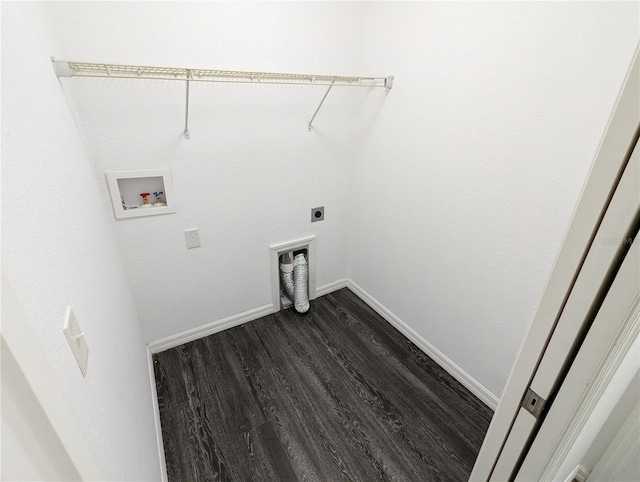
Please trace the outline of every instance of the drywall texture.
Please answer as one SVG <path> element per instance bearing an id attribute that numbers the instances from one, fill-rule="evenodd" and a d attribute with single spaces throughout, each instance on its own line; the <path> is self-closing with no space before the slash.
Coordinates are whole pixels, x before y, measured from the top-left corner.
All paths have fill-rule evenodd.
<path id="1" fill-rule="evenodd" d="M 636 3 L 586 2 L 63 2 L 47 6 L 60 41 L 55 57 L 66 60 L 251 70 L 396 76 L 394 90 L 334 88 L 308 134 L 305 126 L 325 91 L 322 87 L 193 83 L 191 87 L 190 140 L 183 139 L 185 85 L 171 82 L 100 79 L 62 79 L 61 83 L 97 172 L 97 188 L 81 191 L 102 209 L 111 210 L 105 170 L 172 168 L 177 214 L 111 221 L 148 342 L 270 304 L 269 245 L 313 234 L 317 236 L 318 287 L 348 276 L 488 390 L 499 396 L 552 264 L 637 41 L 638 7 Z M 199 227 L 202 248 L 186 250 L 183 229 Z M 310 224 L 310 207 L 325 205 L 326 221 Z"/>
<path id="2" fill-rule="evenodd" d="M 14 289 L 45 355 L 59 379 L 60 387 L 68 399 L 107 478 L 111 480 L 159 480 L 160 472 L 144 337 L 109 219 L 110 214 L 99 197 L 94 168 L 86 154 L 66 101 L 48 58 L 56 49 L 50 21 L 41 3 L 2 2 L 2 269 Z M 73 307 L 89 347 L 88 374 L 83 379 L 62 331 L 65 309 L 69 304 Z"/>
<path id="3" fill-rule="evenodd" d="M 170 215 L 112 221 L 148 342 L 271 304 L 269 245 L 314 234 L 317 238 L 317 286 L 347 277 L 351 199 L 359 108 L 368 101 L 368 89 L 334 88 L 315 120 L 313 133 L 307 132 L 307 124 L 327 87 L 313 86 L 192 83 L 190 91 L 189 140 L 184 139 L 185 84 L 175 82 L 73 78 L 61 80 L 76 113 L 81 132 L 97 170 L 99 190 L 93 194 L 106 206 L 110 206 L 105 170 L 171 168 L 178 212 Z M 61 38 L 60 59 L 133 64 L 285 72 L 361 74 L 360 8 L 356 3 L 325 4 L 301 2 L 268 3 L 176 2 L 68 2 L 51 6 Z M 183 229 L 200 228 L 201 248 L 186 250 Z M 325 205 L 325 221 L 311 224 L 310 209 Z"/>
<path id="4" fill-rule="evenodd" d="M 396 76 L 394 87 L 378 110 L 363 111 L 363 117 L 374 122 L 361 134 L 363 145 L 356 167 L 350 277 L 492 393 L 499 397 L 552 265 L 638 41 L 638 3 L 627 2 L 413 2 L 402 4 L 369 2 L 364 19 L 365 71 L 373 66 Z"/>

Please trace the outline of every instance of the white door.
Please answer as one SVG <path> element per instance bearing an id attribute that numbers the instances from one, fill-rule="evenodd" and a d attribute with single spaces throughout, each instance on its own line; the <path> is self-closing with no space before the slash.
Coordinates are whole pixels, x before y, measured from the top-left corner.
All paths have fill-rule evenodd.
<path id="1" fill-rule="evenodd" d="M 559 398 L 560 387 L 572 380 L 565 378 L 573 362 L 597 364 L 604 358 L 620 327 L 640 290 L 640 264 L 638 256 L 638 242 L 629 243 L 637 234 L 640 211 L 640 145 L 637 145 L 632 155 L 611 201 L 577 279 L 533 378 L 505 445 L 489 480 L 502 481 L 512 479 L 514 474 L 518 474 L 517 480 L 539 480 L 541 466 L 546 460 L 545 453 L 572 412 L 571 408 L 577 406 L 582 390 L 575 387 L 571 394 Z M 588 384 L 593 374 L 591 369 L 579 376 Z M 531 449 L 520 469 L 522 454 Z M 551 421 L 542 423 L 545 415 L 552 413 Z M 582 367 L 576 366 L 572 373 L 580 371 Z"/>
<path id="2" fill-rule="evenodd" d="M 640 481 L 640 420 L 638 411 L 640 407 L 640 294 L 632 292 L 638 289 L 640 265 L 638 243 L 629 253 L 586 338 L 532 445 L 516 478 L 520 480 L 573 480 L 572 474 L 579 480 L 593 480 Z M 634 467 L 638 473 L 631 477 Z"/>
<path id="3" fill-rule="evenodd" d="M 535 317 L 519 353 L 471 475 L 471 480 L 512 480 L 520 472 L 528 452 L 539 432 L 544 416 L 551 411 L 559 389 L 571 365 L 631 246 L 626 240 L 634 236 L 637 228 L 640 205 L 638 190 L 640 185 L 639 168 L 640 149 L 636 145 L 640 131 L 640 50 L 636 50 L 633 62 L 609 123 L 563 244 L 549 279 Z"/>
<path id="4" fill-rule="evenodd" d="M 531 445 L 518 472 L 517 480 L 541 480 L 550 460 L 558 449 L 558 444 L 582 402 L 598 390 L 594 382 L 606 380 L 606 371 L 611 369 L 611 361 L 622 352 L 623 348 L 634 341 L 638 332 L 636 310 L 640 292 L 640 241 L 637 237 L 640 220 L 640 143 L 637 143 L 629 162 L 574 289 L 530 387 L 536 393 L 549 402 L 544 415 L 538 419 L 533 432 Z M 534 416 L 522 409 L 530 419 Z"/>

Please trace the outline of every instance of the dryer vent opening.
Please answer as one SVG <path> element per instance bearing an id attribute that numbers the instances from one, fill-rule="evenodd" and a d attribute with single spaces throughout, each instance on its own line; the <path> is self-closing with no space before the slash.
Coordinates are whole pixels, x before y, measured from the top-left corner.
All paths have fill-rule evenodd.
<path id="1" fill-rule="evenodd" d="M 310 301 L 316 298 L 315 267 L 315 236 L 294 241 L 271 246 L 273 307 L 274 312 L 293 307 L 298 313 L 305 313 L 309 311 Z"/>

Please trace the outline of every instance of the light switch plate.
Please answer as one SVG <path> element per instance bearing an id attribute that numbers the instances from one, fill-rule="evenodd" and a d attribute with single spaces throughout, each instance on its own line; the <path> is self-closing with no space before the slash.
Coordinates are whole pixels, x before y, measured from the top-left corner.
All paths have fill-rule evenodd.
<path id="1" fill-rule="evenodd" d="M 199 231 L 196 227 L 191 229 L 184 230 L 185 235 L 186 243 L 188 249 L 196 248 L 201 246 L 200 242 Z"/>
<path id="2" fill-rule="evenodd" d="M 63 329 L 64 334 L 68 342 L 74 356 L 83 375 L 86 376 L 88 363 L 88 355 L 89 351 L 84 334 L 80 328 L 76 318 L 70 306 L 68 306 L 66 311 Z"/>

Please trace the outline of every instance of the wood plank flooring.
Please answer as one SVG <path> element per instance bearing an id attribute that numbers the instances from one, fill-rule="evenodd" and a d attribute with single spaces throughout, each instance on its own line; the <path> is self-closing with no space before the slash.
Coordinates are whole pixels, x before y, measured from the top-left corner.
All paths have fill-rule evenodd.
<path id="1" fill-rule="evenodd" d="M 390 480 L 406 481 L 467 480 L 493 412 L 346 288 L 313 301 L 309 316 L 301 316 L 289 309 L 154 355 L 154 366 L 169 481 L 237 480 L 242 481 L 367 481 Z"/>

